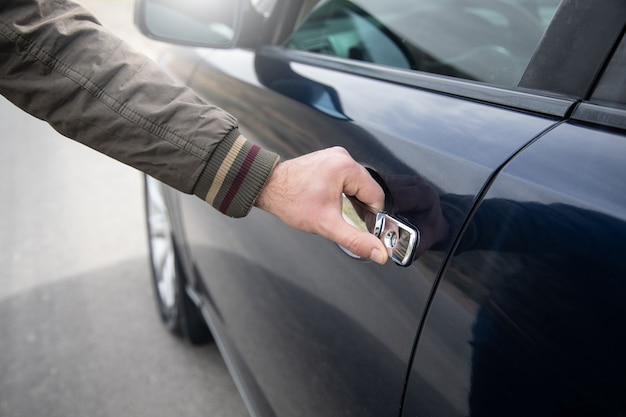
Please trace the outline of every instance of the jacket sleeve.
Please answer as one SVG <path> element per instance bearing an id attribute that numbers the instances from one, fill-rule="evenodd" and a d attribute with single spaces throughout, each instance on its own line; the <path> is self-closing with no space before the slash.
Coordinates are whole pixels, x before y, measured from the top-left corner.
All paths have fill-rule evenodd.
<path id="1" fill-rule="evenodd" d="M 84 8 L 65 0 L 4 0 L 0 5 L 0 93 L 19 107 L 36 117 L 44 120 L 62 134 L 138 169 L 185 193 L 194 193 L 225 214 L 238 218 L 247 214 L 278 160 L 278 156 L 253 144 L 240 135 L 235 118 L 219 108 L 209 105 L 187 88 L 174 84 L 150 59 L 134 52 L 123 42 L 107 31 Z"/>

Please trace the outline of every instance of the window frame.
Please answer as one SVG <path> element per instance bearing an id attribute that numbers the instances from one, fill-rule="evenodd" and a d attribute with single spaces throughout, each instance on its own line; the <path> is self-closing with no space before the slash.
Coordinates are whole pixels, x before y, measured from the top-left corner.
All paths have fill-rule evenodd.
<path id="1" fill-rule="evenodd" d="M 606 105 L 601 105 L 587 102 L 583 102 L 578 105 L 573 112 L 570 119 L 588 124 L 598 125 L 610 128 L 622 130 L 626 130 L 626 110 Z"/>
<path id="2" fill-rule="evenodd" d="M 439 75 L 400 69 L 362 62 L 283 48 L 276 46 L 265 46 L 256 51 L 259 55 L 288 62 L 296 62 L 393 83 L 415 88 L 477 101 L 489 103 L 504 107 L 528 111 L 548 116 L 565 117 L 577 100 L 573 98 L 557 94 L 542 92 L 538 94 L 534 91 L 493 86 L 467 80 Z"/>
<path id="3" fill-rule="evenodd" d="M 582 99 L 587 97 L 595 85 L 597 79 L 611 55 L 616 44 L 620 40 L 622 32 L 626 24 L 626 3 L 622 0 L 597 0 L 586 2 L 574 0 L 563 0 L 559 6 L 553 19 L 532 58 L 519 84 L 523 88 L 550 91 Z"/>
<path id="4" fill-rule="evenodd" d="M 560 118 L 566 118 L 571 115 L 579 102 L 587 97 L 626 25 L 626 3 L 621 0 L 599 0 L 592 2 L 579 2 L 575 0 L 563 0 L 524 73 L 517 88 L 502 87 L 443 75 L 383 66 L 376 64 L 289 49 L 276 45 L 264 45 L 257 50 L 258 54 L 287 62 L 298 62 L 411 87 L 538 114 Z M 581 27 L 580 22 L 589 22 Z"/>

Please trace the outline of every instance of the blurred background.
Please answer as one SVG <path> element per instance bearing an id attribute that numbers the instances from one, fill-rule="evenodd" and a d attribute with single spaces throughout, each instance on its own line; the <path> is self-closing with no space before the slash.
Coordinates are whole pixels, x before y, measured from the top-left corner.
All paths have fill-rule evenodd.
<path id="1" fill-rule="evenodd" d="M 171 336 L 160 324 L 152 297 L 146 238 L 142 174 L 59 135 L 46 124 L 29 116 L 0 97 L 0 124 L 3 128 L 3 150 L 0 154 L 0 253 L 0 417 L 32 416 L 224 416 L 235 417 L 248 415 L 215 345 L 193 347 Z M 78 0 L 107 27 L 140 51 L 155 59 L 166 45 L 146 39 L 133 25 L 133 0 Z"/>

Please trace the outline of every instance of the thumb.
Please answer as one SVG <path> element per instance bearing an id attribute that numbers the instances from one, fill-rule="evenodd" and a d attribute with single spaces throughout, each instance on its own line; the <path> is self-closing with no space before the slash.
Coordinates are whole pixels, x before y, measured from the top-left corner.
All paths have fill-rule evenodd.
<path id="1" fill-rule="evenodd" d="M 328 229 L 325 237 L 333 241 L 357 256 L 371 260 L 381 265 L 386 263 L 388 259 L 388 253 L 382 242 L 372 234 L 367 232 L 361 231 L 341 220 Z"/>

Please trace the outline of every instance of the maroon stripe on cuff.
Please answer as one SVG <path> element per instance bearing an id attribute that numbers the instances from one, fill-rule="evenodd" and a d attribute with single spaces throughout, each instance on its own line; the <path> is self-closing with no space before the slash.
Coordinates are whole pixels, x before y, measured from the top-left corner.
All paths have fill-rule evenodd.
<path id="1" fill-rule="evenodd" d="M 237 175 L 233 181 L 231 186 L 224 198 L 219 208 L 219 212 L 226 213 L 229 207 L 233 200 L 236 196 L 245 178 L 252 167 L 257 155 L 261 149 L 258 145 L 253 145 L 245 159 Z"/>

